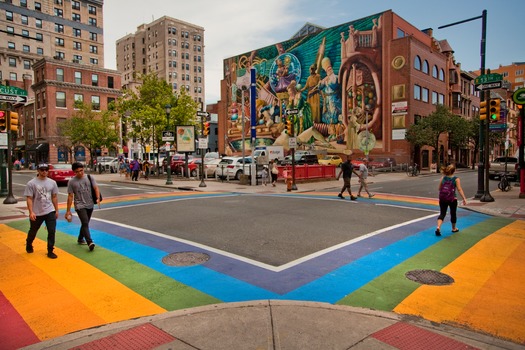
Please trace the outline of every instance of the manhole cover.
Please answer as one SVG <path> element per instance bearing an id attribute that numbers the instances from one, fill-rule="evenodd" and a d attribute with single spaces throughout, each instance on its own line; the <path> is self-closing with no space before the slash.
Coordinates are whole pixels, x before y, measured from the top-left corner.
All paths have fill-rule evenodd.
<path id="1" fill-rule="evenodd" d="M 437 271 L 431 270 L 413 270 L 406 273 L 405 276 L 409 279 L 415 282 L 423 284 L 432 285 L 448 285 L 454 283 L 454 279 L 448 275 Z"/>
<path id="2" fill-rule="evenodd" d="M 179 252 L 177 253 L 172 253 L 162 258 L 163 263 L 169 266 L 189 266 L 201 264 L 209 260 L 210 256 L 204 253 L 190 252 Z"/>

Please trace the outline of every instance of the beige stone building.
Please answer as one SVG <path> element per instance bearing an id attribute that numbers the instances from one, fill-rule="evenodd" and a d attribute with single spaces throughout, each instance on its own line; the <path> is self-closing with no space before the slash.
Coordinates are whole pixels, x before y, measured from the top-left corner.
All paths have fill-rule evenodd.
<path id="1" fill-rule="evenodd" d="M 136 79 L 137 73 L 141 74 L 156 73 L 158 77 L 164 79 L 172 86 L 173 90 L 177 91 L 184 87 L 195 101 L 205 103 L 205 70 L 204 61 L 205 57 L 204 42 L 204 28 L 166 16 L 147 24 L 143 24 L 138 27 L 136 32 L 117 40 L 116 47 L 117 70 L 122 73 L 122 83 L 124 88 L 132 88 L 139 83 Z"/>

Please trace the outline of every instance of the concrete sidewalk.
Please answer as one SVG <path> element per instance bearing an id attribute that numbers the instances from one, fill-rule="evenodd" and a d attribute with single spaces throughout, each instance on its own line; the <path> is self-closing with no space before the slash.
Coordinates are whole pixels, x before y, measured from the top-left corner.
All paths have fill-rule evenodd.
<path id="1" fill-rule="evenodd" d="M 29 346 L 24 349 L 127 349 L 131 348 L 180 349 L 349 349 L 525 349 L 524 345 L 505 341 L 498 338 L 445 324 L 438 324 L 414 317 L 387 312 L 321 303 L 288 301 L 263 300 L 238 303 L 226 303 L 173 311 L 157 315 L 119 322 L 77 332 Z M 141 179 L 133 184 L 161 187 L 170 190 L 257 193 L 287 193 L 285 185 L 281 182 L 275 187 L 241 185 L 237 182 L 219 182 L 213 179 L 205 181 L 206 187 L 200 187 L 201 181 L 173 178 L 173 185 L 165 185 L 166 177 L 152 177 L 148 180 Z M 508 192 L 495 191 L 491 193 L 496 201 L 484 203 L 469 198 L 467 209 L 494 215 L 515 218 L 525 218 L 525 199 L 519 199 L 519 187 L 514 187 Z M 19 198 L 19 203 L 14 205 L 0 204 L 0 222 L 25 217 L 25 202 Z M 331 181 L 297 183 L 298 192 L 340 189 L 342 181 Z M 379 174 L 369 180 L 375 183 L 386 181 L 411 181 L 404 173 Z M 116 174 L 95 174 L 97 180 L 132 184 L 132 182 Z"/>

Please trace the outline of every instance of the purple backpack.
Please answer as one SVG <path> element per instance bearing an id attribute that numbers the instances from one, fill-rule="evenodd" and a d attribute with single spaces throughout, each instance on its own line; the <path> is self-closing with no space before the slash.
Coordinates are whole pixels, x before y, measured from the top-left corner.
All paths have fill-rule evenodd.
<path id="1" fill-rule="evenodd" d="M 439 193 L 439 200 L 441 201 L 450 202 L 454 201 L 455 197 L 455 193 L 456 187 L 455 185 L 456 177 L 445 177 L 443 180 Z"/>

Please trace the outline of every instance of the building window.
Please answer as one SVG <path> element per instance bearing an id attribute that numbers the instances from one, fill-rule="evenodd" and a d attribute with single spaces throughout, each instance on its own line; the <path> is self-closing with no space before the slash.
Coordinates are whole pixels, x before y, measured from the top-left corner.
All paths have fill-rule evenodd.
<path id="1" fill-rule="evenodd" d="M 66 94 L 65 92 L 57 91 L 56 94 L 56 107 L 60 107 L 65 108 L 66 106 Z"/>
<path id="2" fill-rule="evenodd" d="M 421 87 L 417 85 L 414 85 L 414 99 L 417 100 L 421 100 Z"/>
<path id="3" fill-rule="evenodd" d="M 75 71 L 74 75 L 75 79 L 75 83 L 80 85 L 81 83 L 82 85 L 82 72 L 78 71 Z"/>
<path id="4" fill-rule="evenodd" d="M 44 52 L 43 48 L 39 47 L 37 49 L 37 54 L 39 55 L 43 55 L 44 53 Z"/>
<path id="5" fill-rule="evenodd" d="M 41 11 L 41 3 L 39 2 L 35 2 L 34 5 L 36 11 Z"/>
<path id="6" fill-rule="evenodd" d="M 35 24 L 36 28 L 42 28 L 42 20 L 37 18 L 36 20 L 35 18 Z"/>
<path id="7" fill-rule="evenodd" d="M 97 58 L 90 58 L 90 63 L 94 65 L 98 65 L 99 61 Z"/>
<path id="8" fill-rule="evenodd" d="M 27 0 L 20 0 L 20 6 L 23 7 L 27 8 Z"/>
<path id="9" fill-rule="evenodd" d="M 421 58 L 418 56 L 416 56 L 414 60 L 414 69 L 419 70 L 421 70 Z"/>
<path id="10" fill-rule="evenodd" d="M 439 74 L 439 79 L 440 81 L 444 81 L 445 79 L 444 74 L 444 70 L 442 69 L 440 69 Z"/>
<path id="11" fill-rule="evenodd" d="M 31 69 L 31 62 L 29 60 L 25 60 L 23 61 L 24 65 L 24 69 L 29 70 Z"/>
<path id="12" fill-rule="evenodd" d="M 445 105 L 445 96 L 443 94 L 439 94 L 439 96 L 438 103 L 442 105 Z"/>
<path id="13" fill-rule="evenodd" d="M 55 59 L 59 59 L 63 60 L 65 58 L 65 54 L 64 52 L 56 51 L 54 59 L 55 57 Z"/>
<path id="14" fill-rule="evenodd" d="M 432 93 L 432 104 L 434 105 L 438 104 L 438 93 L 434 91 Z"/>
<path id="15" fill-rule="evenodd" d="M 92 26 L 97 26 L 97 19 L 95 18 L 91 18 L 91 16 L 88 20 L 88 24 Z"/>
<path id="16" fill-rule="evenodd" d="M 397 38 L 401 38 L 405 37 L 406 34 L 405 33 L 402 29 L 398 28 L 397 29 Z"/>
<path id="17" fill-rule="evenodd" d="M 73 0 L 72 3 L 72 9 L 75 10 L 80 10 L 80 2 L 78 1 Z"/>
<path id="18" fill-rule="evenodd" d="M 114 88 L 114 77 L 110 76 L 108 76 L 108 88 Z"/>
<path id="19" fill-rule="evenodd" d="M 92 74 L 92 86 L 98 86 L 98 75 L 96 74 Z"/>
<path id="20" fill-rule="evenodd" d="M 8 42 L 8 49 L 16 49 L 16 46 L 14 42 Z"/>
<path id="21" fill-rule="evenodd" d="M 92 96 L 91 99 L 92 109 L 95 110 L 100 110 L 100 97 L 98 96 Z"/>
<path id="22" fill-rule="evenodd" d="M 88 13 L 91 15 L 95 15 L 97 14 L 97 10 L 95 6 L 89 5 L 88 6 Z"/>
<path id="23" fill-rule="evenodd" d="M 523 75 L 524 70 L 522 69 L 518 69 L 517 71 L 516 69 L 515 76 L 519 76 Z"/>
<path id="24" fill-rule="evenodd" d="M 42 43 L 43 39 L 43 35 L 40 33 L 36 33 L 35 38 L 37 41 L 41 41 Z"/>
<path id="25" fill-rule="evenodd" d="M 63 5 L 63 0 L 54 0 L 54 3 L 58 5 Z"/>
<path id="26" fill-rule="evenodd" d="M 74 99 L 75 109 L 78 104 L 82 104 L 84 100 L 83 98 L 83 94 L 81 94 L 75 93 L 74 95 Z"/>
<path id="27" fill-rule="evenodd" d="M 75 21 L 79 22 L 81 21 L 81 17 L 80 14 L 74 13 L 72 15 L 72 20 Z"/>
<path id="28" fill-rule="evenodd" d="M 26 15 L 21 15 L 21 23 L 24 25 L 28 25 L 28 16 Z"/>
<path id="29" fill-rule="evenodd" d="M 90 32 L 89 35 L 90 40 L 93 41 L 97 41 L 97 33 Z"/>
<path id="30" fill-rule="evenodd" d="M 80 55 L 73 55 L 73 62 L 77 63 L 81 63 L 79 62 L 82 61 L 82 56 Z"/>
<path id="31" fill-rule="evenodd" d="M 429 102 L 429 90 L 426 88 L 422 88 L 422 101 L 425 102 Z"/>
<path id="32" fill-rule="evenodd" d="M 73 36 L 76 37 L 81 37 L 81 29 L 73 28 Z"/>
<path id="33" fill-rule="evenodd" d="M 9 21 L 13 21 L 13 12 L 11 11 L 7 11 L 5 12 L 6 14 L 6 20 Z"/>
<path id="34" fill-rule="evenodd" d="M 79 42 L 73 42 L 73 48 L 76 50 L 82 50 L 82 44 Z"/>
<path id="35" fill-rule="evenodd" d="M 422 68 L 422 72 L 426 74 L 429 74 L 429 65 L 427 60 L 424 60 Z"/>
<path id="36" fill-rule="evenodd" d="M 56 80 L 59 81 L 63 82 L 64 80 L 64 70 L 61 68 L 57 68 L 56 71 Z"/>
<path id="37" fill-rule="evenodd" d="M 29 31 L 27 30 L 22 30 L 22 36 L 25 37 L 29 37 Z"/>
<path id="38" fill-rule="evenodd" d="M 63 47 L 64 45 L 64 39 L 62 38 L 57 37 L 55 40 L 55 44 L 58 46 L 59 46 Z"/>
<path id="39" fill-rule="evenodd" d="M 10 80 L 16 81 L 17 79 L 17 73 L 13 72 L 10 72 L 9 77 L 10 75 Z"/>
<path id="40" fill-rule="evenodd" d="M 54 15 L 57 17 L 63 17 L 63 11 L 62 9 L 54 8 Z"/>
<path id="41" fill-rule="evenodd" d="M 42 93 L 42 107 L 45 108 L 46 106 L 46 93 L 44 90 Z"/>
<path id="42" fill-rule="evenodd" d="M 64 26 L 61 24 L 55 23 L 55 32 L 60 33 L 64 33 Z"/>
<path id="43" fill-rule="evenodd" d="M 14 27 L 7 26 L 7 33 L 10 34 L 14 35 Z"/>
<path id="44" fill-rule="evenodd" d="M 30 51 L 30 46 L 28 45 L 23 45 L 23 52 L 29 53 Z"/>
<path id="45" fill-rule="evenodd" d="M 434 65 L 432 69 L 432 76 L 437 79 L 438 77 L 438 70 L 437 66 Z"/>
<path id="46" fill-rule="evenodd" d="M 98 47 L 94 45 L 90 45 L 90 47 L 89 52 L 92 53 L 96 53 L 94 54 L 98 53 Z"/>
<path id="47" fill-rule="evenodd" d="M 17 66 L 16 62 L 16 58 L 10 57 L 9 57 L 8 61 L 9 63 L 9 67 L 15 67 Z"/>

